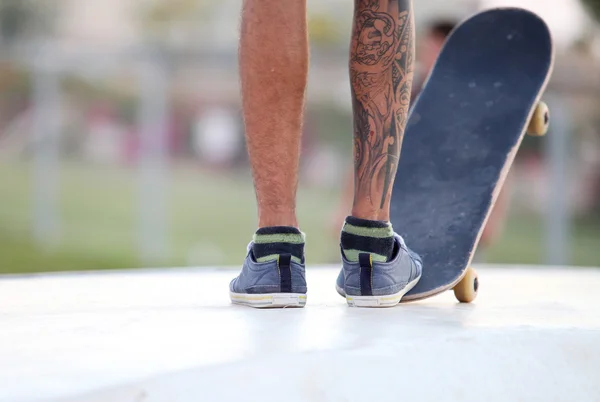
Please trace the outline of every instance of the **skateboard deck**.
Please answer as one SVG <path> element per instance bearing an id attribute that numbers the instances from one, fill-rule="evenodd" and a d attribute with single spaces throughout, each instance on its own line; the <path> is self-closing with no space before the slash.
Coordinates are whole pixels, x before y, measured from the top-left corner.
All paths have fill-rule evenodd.
<path id="1" fill-rule="evenodd" d="M 476 294 L 478 284 L 476 274 L 466 275 L 485 224 L 531 119 L 540 118 L 538 105 L 552 70 L 554 53 L 551 35 L 545 22 L 535 14 L 519 8 L 496 8 L 479 13 L 461 23 L 448 38 L 419 96 L 412 107 L 406 129 L 392 195 L 390 219 L 395 230 L 405 239 L 408 246 L 423 258 L 423 274 L 419 282 L 401 301 L 408 302 L 433 296 L 456 286 L 467 275 Z M 549 119 L 546 111 L 542 119 Z"/>

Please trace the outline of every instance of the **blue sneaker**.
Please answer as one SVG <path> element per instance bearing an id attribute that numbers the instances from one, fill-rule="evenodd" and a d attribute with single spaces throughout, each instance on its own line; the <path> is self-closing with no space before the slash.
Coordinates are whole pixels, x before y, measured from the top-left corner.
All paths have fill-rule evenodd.
<path id="1" fill-rule="evenodd" d="M 395 240 L 393 258 L 387 262 L 372 261 L 371 255 L 367 253 L 359 253 L 359 262 L 352 262 L 347 260 L 342 249 L 342 269 L 336 281 L 336 290 L 341 296 L 345 297 L 349 306 L 354 307 L 390 307 L 399 304 L 402 297 L 414 287 L 421 278 L 422 270 L 422 259 L 407 247 L 402 237 L 394 233 Z"/>
<path id="2" fill-rule="evenodd" d="M 232 303 L 261 308 L 305 307 L 307 288 L 305 276 L 305 265 L 303 258 L 300 264 L 292 260 L 291 254 L 280 254 L 277 260 L 262 262 L 257 262 L 252 251 L 252 244 L 251 242 L 240 274 L 230 282 L 230 298 Z"/>

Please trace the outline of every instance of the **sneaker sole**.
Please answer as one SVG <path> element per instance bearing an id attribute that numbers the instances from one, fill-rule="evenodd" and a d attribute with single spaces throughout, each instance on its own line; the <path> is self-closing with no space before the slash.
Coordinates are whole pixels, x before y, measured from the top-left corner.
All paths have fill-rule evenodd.
<path id="1" fill-rule="evenodd" d="M 283 294 L 279 293 L 261 294 L 243 294 L 230 292 L 230 298 L 232 303 L 235 304 L 248 306 L 256 308 L 284 308 L 305 307 L 307 298 L 306 294 L 292 293 L 287 293 Z"/>
<path id="2" fill-rule="evenodd" d="M 403 296 L 407 293 L 417 284 L 420 279 L 420 276 L 407 284 L 406 287 L 397 293 L 391 295 L 373 296 L 346 296 L 347 304 L 351 307 L 359 307 L 382 308 L 395 306 L 399 304 Z M 338 287 L 338 292 L 341 292 Z"/>

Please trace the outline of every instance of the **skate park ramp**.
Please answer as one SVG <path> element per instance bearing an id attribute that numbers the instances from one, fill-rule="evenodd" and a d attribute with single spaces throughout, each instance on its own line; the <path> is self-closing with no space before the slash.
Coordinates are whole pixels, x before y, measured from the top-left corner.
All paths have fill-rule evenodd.
<path id="1" fill-rule="evenodd" d="M 258 310 L 229 304 L 227 287 L 236 270 L 198 268 L 0 277 L 0 402 L 44 401 L 63 402 L 313 401 L 600 401 L 600 270 L 596 268 L 569 268 L 477 266 L 481 284 L 478 298 L 471 305 L 458 304 L 451 291 L 434 298 L 387 309 L 351 309 L 333 290 L 337 267 L 313 267 L 308 268 L 309 294 L 306 309 Z"/>

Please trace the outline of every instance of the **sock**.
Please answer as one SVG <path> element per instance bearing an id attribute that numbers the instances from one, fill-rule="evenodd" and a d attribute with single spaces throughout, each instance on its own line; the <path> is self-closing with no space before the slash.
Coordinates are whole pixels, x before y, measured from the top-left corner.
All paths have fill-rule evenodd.
<path id="1" fill-rule="evenodd" d="M 349 261 L 356 262 L 359 260 L 359 253 L 366 253 L 371 254 L 373 261 L 384 262 L 389 261 L 393 255 L 394 245 L 394 233 L 391 223 L 383 221 L 367 220 L 348 216 L 345 221 L 341 235 L 341 245 L 345 256 Z"/>
<path id="2" fill-rule="evenodd" d="M 277 260 L 280 254 L 291 254 L 292 260 L 298 263 L 302 263 L 304 252 L 305 235 L 295 227 L 275 226 L 273 227 L 267 227 L 258 229 L 254 235 L 253 240 L 253 254 L 258 262 L 264 262 Z"/>

